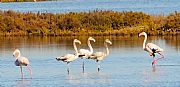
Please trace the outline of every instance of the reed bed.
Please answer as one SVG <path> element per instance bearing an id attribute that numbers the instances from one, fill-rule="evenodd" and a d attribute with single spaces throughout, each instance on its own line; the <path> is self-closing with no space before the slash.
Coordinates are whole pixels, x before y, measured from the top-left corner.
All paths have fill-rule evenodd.
<path id="1" fill-rule="evenodd" d="M 151 15 L 141 12 L 126 11 L 120 12 L 115 11 L 97 10 L 86 12 L 78 12 L 80 13 L 72 12 L 64 14 L 43 13 L 37 12 L 39 13 L 26 12 L 26 13 L 11 11 L 13 10 L 8 10 L 10 11 L 0 11 L 0 35 L 3 36 L 26 36 L 30 35 L 47 36 L 79 36 L 84 35 L 105 36 L 111 35 L 120 36 L 124 36 L 128 35 L 131 36 L 136 35 L 141 32 L 143 31 L 147 32 L 148 35 L 179 35 L 180 33 L 180 13 L 178 12 L 171 13 L 168 15 Z"/>

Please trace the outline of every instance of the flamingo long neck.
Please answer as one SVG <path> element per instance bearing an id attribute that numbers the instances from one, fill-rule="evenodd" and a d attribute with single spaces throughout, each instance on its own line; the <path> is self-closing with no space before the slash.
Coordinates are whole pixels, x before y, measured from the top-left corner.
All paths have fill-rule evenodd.
<path id="1" fill-rule="evenodd" d="M 93 49 L 91 45 L 90 40 L 88 40 L 88 43 L 87 41 L 90 51 L 90 53 L 93 53 Z"/>
<path id="2" fill-rule="evenodd" d="M 17 60 L 21 55 L 21 54 L 18 50 L 16 58 Z"/>
<path id="3" fill-rule="evenodd" d="M 145 36 L 143 44 L 143 49 L 145 49 L 145 47 L 147 39 L 147 35 L 143 35 Z"/>
<path id="4" fill-rule="evenodd" d="M 78 56 L 78 52 L 77 47 L 75 42 L 73 42 L 74 49 L 75 51 L 75 55 Z"/>
<path id="5" fill-rule="evenodd" d="M 105 44 L 106 52 L 105 56 L 109 55 L 109 50 L 106 42 L 103 44 Z"/>

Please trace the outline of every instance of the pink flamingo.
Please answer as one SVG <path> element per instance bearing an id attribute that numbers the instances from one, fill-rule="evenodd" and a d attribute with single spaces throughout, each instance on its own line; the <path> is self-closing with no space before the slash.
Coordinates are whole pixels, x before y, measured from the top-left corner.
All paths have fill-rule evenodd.
<path id="1" fill-rule="evenodd" d="M 95 39 L 93 37 L 89 37 L 87 41 L 87 42 L 89 49 L 90 50 L 86 49 L 80 49 L 79 52 L 79 57 L 81 57 L 83 61 L 82 65 L 83 71 L 84 74 L 84 67 L 85 69 L 84 64 L 84 59 L 82 58 L 88 58 L 92 53 L 93 55 L 93 49 L 90 42 L 91 41 L 95 42 Z"/>
<path id="2" fill-rule="evenodd" d="M 57 57 L 56 59 L 57 61 L 61 61 L 66 62 L 68 67 L 67 66 L 68 75 L 69 73 L 69 63 L 77 59 L 79 55 L 76 44 L 77 43 L 81 44 L 81 42 L 79 40 L 75 39 L 74 38 L 73 44 L 75 52 L 75 54 L 67 54 L 63 56 Z"/>
<path id="3" fill-rule="evenodd" d="M 150 56 L 153 56 L 152 66 L 155 66 L 156 65 L 156 61 L 160 60 L 160 59 L 164 58 L 163 54 L 159 53 L 161 52 L 163 52 L 163 49 L 156 45 L 152 43 L 147 43 L 146 45 L 147 38 L 147 34 L 144 32 L 140 33 L 139 36 L 140 36 L 144 35 L 145 37 L 143 44 L 143 49 L 148 52 Z M 160 56 L 161 54 L 161 57 L 157 59 L 155 59 L 155 53 L 158 53 Z"/>
<path id="4" fill-rule="evenodd" d="M 108 45 L 106 44 L 110 44 L 111 46 L 112 42 L 108 39 L 107 38 L 104 42 L 104 47 L 105 45 L 106 51 L 104 52 L 97 52 L 93 53 L 90 57 L 89 55 L 89 59 L 97 60 L 96 61 L 98 64 L 98 68 L 97 66 L 98 73 L 100 70 L 100 63 L 99 65 L 100 61 L 101 61 L 105 59 L 109 54 L 109 52 Z"/>
<path id="5" fill-rule="evenodd" d="M 22 66 L 27 66 L 27 67 L 29 71 L 31 79 L 32 77 L 32 70 L 29 65 L 30 64 L 28 58 L 24 57 L 22 57 L 19 49 L 15 49 L 15 52 L 14 50 L 13 55 L 16 59 L 15 64 L 16 66 L 20 66 L 20 71 L 21 69 L 20 73 L 21 71 L 21 77 L 23 78 Z"/>

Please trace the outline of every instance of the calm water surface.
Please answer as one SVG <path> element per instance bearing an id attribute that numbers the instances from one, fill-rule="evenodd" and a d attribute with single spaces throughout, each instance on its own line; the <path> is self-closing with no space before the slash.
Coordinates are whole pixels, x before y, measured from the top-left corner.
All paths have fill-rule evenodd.
<path id="1" fill-rule="evenodd" d="M 65 54 L 74 52 L 72 42 L 74 38 L 78 38 L 82 43 L 82 45 L 78 45 L 78 48 L 87 48 L 86 41 L 88 37 L 0 37 L 0 87 L 54 87 L 70 87 L 74 86 L 83 87 L 92 87 L 96 86 L 101 87 L 130 87 L 128 86 L 137 87 L 179 87 L 180 85 L 180 50 L 180 41 L 178 40 L 179 36 L 175 37 L 168 37 L 149 37 L 147 42 L 152 42 L 157 44 L 165 50 L 165 59 L 159 61 L 157 66 L 154 70 L 151 66 L 152 59 L 147 53 L 142 50 L 143 37 L 140 38 L 136 37 L 94 37 L 96 40 L 96 42 L 92 44 L 94 51 L 100 51 L 104 50 L 103 43 L 104 39 L 108 38 L 112 41 L 113 45 L 109 46 L 110 50 L 110 54 L 105 60 L 101 62 L 101 71 L 99 72 L 96 71 L 96 62 L 92 60 L 85 60 L 85 72 L 83 75 L 81 65 L 83 60 L 78 59 L 70 64 L 70 73 L 68 76 L 66 69 L 66 63 L 56 61 L 55 57 Z M 21 51 L 23 56 L 25 56 L 29 58 L 33 72 L 33 78 L 30 80 L 28 71 L 25 66 L 23 69 L 25 75 L 25 79 L 20 79 L 20 69 L 14 65 L 14 58 L 12 57 L 12 53 L 14 48 L 19 48 Z"/>
<path id="2" fill-rule="evenodd" d="M 46 2 L 24 2 L 6 3 L 0 3 L 0 9 L 3 10 L 13 10 L 23 12 L 30 12 L 28 11 L 37 12 L 43 12 L 58 13 L 77 12 L 91 11 L 94 10 L 98 9 L 105 10 L 124 11 L 141 11 L 150 14 L 164 14 L 166 15 L 175 11 L 180 11 L 180 1 L 178 0 L 64 0 L 62 1 L 58 1 L 50 2 L 52 1 Z"/>

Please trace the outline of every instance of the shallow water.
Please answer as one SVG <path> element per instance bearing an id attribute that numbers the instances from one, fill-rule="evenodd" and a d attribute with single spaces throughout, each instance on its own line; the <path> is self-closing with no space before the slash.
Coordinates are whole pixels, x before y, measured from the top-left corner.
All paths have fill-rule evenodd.
<path id="1" fill-rule="evenodd" d="M 166 15 L 170 13 L 174 13 L 174 11 L 180 11 L 180 4 L 179 0 L 63 0 L 61 1 L 55 1 L 37 2 L 24 2 L 6 3 L 0 3 L 0 9 L 3 10 L 11 10 L 23 12 L 30 12 L 28 11 L 35 12 L 43 12 L 58 13 L 77 12 L 82 12 L 86 11 L 86 12 L 98 9 L 103 10 L 123 11 L 141 11 L 149 14 L 153 14 L 157 15 L 160 14 L 164 14 Z"/>
<path id="2" fill-rule="evenodd" d="M 92 44 L 94 51 L 100 51 L 104 50 L 103 43 L 104 38 L 108 38 L 112 41 L 113 45 L 109 46 L 110 54 L 106 59 L 101 62 L 101 71 L 97 73 L 96 63 L 95 61 L 86 59 L 85 62 L 85 73 L 82 73 L 82 67 L 81 69 L 82 60 L 78 59 L 70 64 L 70 74 L 68 75 L 66 70 L 67 66 L 66 63 L 60 62 L 55 60 L 55 57 L 65 54 L 74 52 L 72 44 L 72 39 L 77 38 L 83 43 L 80 45 L 78 45 L 78 48 L 87 48 L 86 41 L 88 37 L 1 37 L 0 40 L 0 87 L 54 87 L 52 86 L 59 87 L 70 87 L 75 86 L 84 87 L 95 87 L 93 86 L 104 87 L 114 86 L 121 87 L 127 87 L 131 86 L 140 87 L 175 87 L 180 87 L 180 63 L 180 41 L 176 38 L 180 38 L 180 37 L 149 37 L 147 42 L 152 42 L 157 44 L 165 50 L 165 59 L 158 61 L 156 68 L 152 68 L 151 65 L 152 58 L 148 54 L 142 50 L 143 37 L 110 37 L 94 37 L 96 40 L 96 42 Z M 28 71 L 25 66 L 23 68 L 25 79 L 21 79 L 20 74 L 20 69 L 13 64 L 15 60 L 12 56 L 13 48 L 19 48 L 24 56 L 28 57 L 33 71 L 33 76 L 30 80 Z"/>

